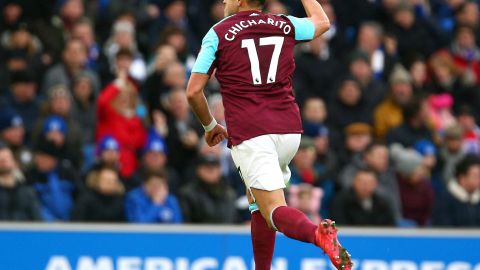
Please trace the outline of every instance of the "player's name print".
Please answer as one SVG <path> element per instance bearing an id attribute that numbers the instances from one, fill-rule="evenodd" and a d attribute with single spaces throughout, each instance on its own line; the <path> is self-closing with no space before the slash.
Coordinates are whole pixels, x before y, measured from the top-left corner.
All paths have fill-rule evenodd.
<path id="1" fill-rule="evenodd" d="M 271 18 L 267 18 L 266 20 L 258 18 L 255 19 L 243 20 L 237 23 L 230 27 L 230 28 L 225 35 L 225 39 L 228 41 L 232 41 L 235 40 L 236 35 L 245 29 L 252 27 L 258 26 L 264 24 L 272 25 L 281 29 L 285 35 L 288 35 L 292 30 L 292 28 L 286 21 L 282 20 L 276 20 Z"/>

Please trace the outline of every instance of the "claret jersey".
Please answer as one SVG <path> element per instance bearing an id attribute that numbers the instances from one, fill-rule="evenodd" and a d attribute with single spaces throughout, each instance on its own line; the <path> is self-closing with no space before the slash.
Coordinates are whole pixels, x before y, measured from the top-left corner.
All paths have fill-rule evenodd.
<path id="1" fill-rule="evenodd" d="M 295 69 L 294 56 L 294 47 L 297 42 L 311 40 L 314 36 L 315 29 L 313 24 L 309 19 L 290 16 L 265 14 L 257 11 L 242 11 L 224 19 L 212 27 L 202 41 L 202 47 L 192 71 L 196 73 L 212 74 L 215 69 L 215 75 L 220 84 L 221 92 L 225 109 L 226 123 L 229 135 L 229 145 L 237 145 L 245 140 L 262 135 L 273 134 L 302 133 L 302 127 L 299 109 L 295 101 L 292 88 L 292 77 Z"/>

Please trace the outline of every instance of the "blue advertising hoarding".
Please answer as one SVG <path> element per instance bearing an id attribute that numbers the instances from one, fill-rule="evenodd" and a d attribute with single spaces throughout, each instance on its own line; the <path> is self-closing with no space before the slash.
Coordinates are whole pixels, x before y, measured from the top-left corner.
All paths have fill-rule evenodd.
<path id="1" fill-rule="evenodd" d="M 132 226 L 103 225 L 99 226 L 83 225 L 38 225 L 34 226 L 2 225 L 0 229 L 0 270 L 249 270 L 254 269 L 248 228 L 242 227 Z M 371 229 L 341 230 L 341 240 L 353 256 L 356 270 L 480 270 L 480 231 L 406 231 Z M 317 247 L 291 240 L 278 234 L 272 270 L 331 270 L 331 265 L 327 262 L 327 258 Z"/>

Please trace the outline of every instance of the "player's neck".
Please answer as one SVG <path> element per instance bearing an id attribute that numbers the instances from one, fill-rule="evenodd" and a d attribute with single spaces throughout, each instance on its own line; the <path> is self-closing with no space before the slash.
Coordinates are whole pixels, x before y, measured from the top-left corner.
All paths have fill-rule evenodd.
<path id="1" fill-rule="evenodd" d="M 247 6 L 245 7 L 239 7 L 239 8 L 238 12 L 242 12 L 249 11 L 253 12 L 254 11 L 258 12 L 262 12 L 262 8 L 260 7 L 251 7 Z"/>

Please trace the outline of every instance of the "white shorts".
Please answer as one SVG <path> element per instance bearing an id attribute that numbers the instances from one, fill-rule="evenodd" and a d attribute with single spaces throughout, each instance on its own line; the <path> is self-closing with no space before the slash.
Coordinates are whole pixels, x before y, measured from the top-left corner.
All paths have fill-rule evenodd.
<path id="1" fill-rule="evenodd" d="M 288 166 L 296 153 L 300 144 L 301 134 L 270 134 L 263 135 L 244 141 L 240 144 L 232 147 L 231 152 L 233 160 L 247 188 L 253 188 L 261 190 L 271 191 L 285 188 L 290 179 L 291 173 Z"/>

